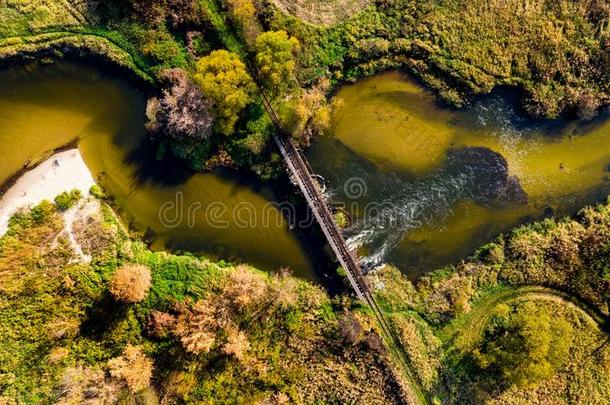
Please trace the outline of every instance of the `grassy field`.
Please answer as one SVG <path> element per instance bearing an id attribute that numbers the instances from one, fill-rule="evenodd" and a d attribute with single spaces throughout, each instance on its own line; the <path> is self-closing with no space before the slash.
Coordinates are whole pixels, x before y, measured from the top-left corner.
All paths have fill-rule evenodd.
<path id="1" fill-rule="evenodd" d="M 328 26 L 342 22 L 362 11 L 371 4 L 371 0 L 273 0 L 273 3 L 283 12 L 293 15 L 306 22 L 311 24 L 323 26 Z"/>
<path id="2" fill-rule="evenodd" d="M 564 299 L 560 294 L 544 289 L 531 288 L 520 290 L 507 290 L 489 294 L 474 303 L 470 312 L 461 316 L 440 330 L 440 335 L 445 343 L 444 366 L 446 372 L 445 381 L 452 381 L 439 388 L 449 403 L 462 403 L 474 400 L 480 403 L 494 404 L 591 403 L 602 403 L 610 394 L 610 379 L 608 375 L 610 352 L 608 345 L 608 335 L 602 330 L 596 320 L 576 305 Z M 533 388 L 504 387 L 489 388 L 495 382 L 473 372 L 469 363 L 469 356 L 483 338 L 482 333 L 488 325 L 492 313 L 499 304 L 513 305 L 531 301 L 538 307 L 546 307 L 553 315 L 554 321 L 565 320 L 574 327 L 573 341 L 566 367 L 548 380 Z"/>
<path id="3" fill-rule="evenodd" d="M 0 37 L 13 37 L 39 33 L 59 29 L 73 28 L 96 24 L 97 18 L 89 7 L 90 3 L 84 0 L 38 0 L 26 1 L 0 0 Z"/>
<path id="4" fill-rule="evenodd" d="M 299 11 L 285 6 L 278 12 L 267 10 L 268 22 L 272 27 L 285 29 L 297 37 L 304 45 L 302 79 L 309 81 L 324 74 L 340 81 L 368 76 L 382 70 L 400 68 L 408 70 L 438 92 L 441 98 L 453 105 L 460 106 L 469 101 L 473 95 L 487 93 L 497 86 L 514 86 L 524 91 L 523 104 L 533 116 L 556 117 L 563 113 L 575 113 L 588 118 L 602 105 L 607 105 L 610 99 L 607 50 L 609 34 L 610 9 L 602 1 L 494 0 L 454 0 L 439 2 L 427 2 L 415 0 L 392 0 L 377 3 L 343 23 L 323 28 L 313 27 L 294 18 L 286 17 L 286 12 L 300 17 Z M 343 15 L 336 12 L 337 19 Z"/>

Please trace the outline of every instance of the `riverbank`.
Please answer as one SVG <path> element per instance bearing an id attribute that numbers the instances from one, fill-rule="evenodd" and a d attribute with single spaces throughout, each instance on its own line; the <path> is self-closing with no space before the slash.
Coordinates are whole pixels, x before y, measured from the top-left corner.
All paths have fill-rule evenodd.
<path id="1" fill-rule="evenodd" d="M 147 71 L 142 62 L 138 63 L 138 58 L 131 53 L 102 34 L 93 34 L 84 30 L 80 32 L 61 31 L 41 34 L 16 37 L 0 38 L 0 66 L 11 66 L 30 61 L 50 60 L 54 58 L 63 58 L 74 57 L 81 60 L 85 59 L 100 60 L 109 65 L 109 69 L 127 72 L 141 82 L 151 84 L 155 81 Z M 110 31 L 105 33 L 110 37 Z"/>
<path id="2" fill-rule="evenodd" d="M 0 198 L 0 235 L 4 235 L 8 229 L 11 216 L 21 208 L 34 206 L 45 200 L 51 201 L 59 194 L 77 189 L 84 195 L 88 195 L 90 189 L 95 182 L 78 149 L 71 149 L 53 155 L 31 170 L 24 173 Z"/>
<path id="3" fill-rule="evenodd" d="M 610 317 L 610 277 L 607 247 L 610 242 L 610 202 L 583 209 L 575 219 L 547 220 L 518 228 L 479 249 L 472 258 L 429 274 L 412 283 L 395 268 L 388 266 L 370 272 L 367 277 L 382 308 L 388 315 L 401 338 L 421 384 L 428 393 L 444 404 L 477 403 L 501 404 L 512 403 L 560 403 L 604 402 L 610 392 L 610 348 L 608 344 L 608 321 Z M 500 310 L 514 310 L 528 304 L 552 314 L 555 323 L 566 322 L 574 334 L 561 343 L 571 347 L 561 366 L 531 386 L 515 386 L 502 377 L 497 368 L 487 368 L 476 362 L 476 356 L 490 340 L 489 331 Z"/>
<path id="4" fill-rule="evenodd" d="M 391 370 L 393 365 L 372 327 L 372 318 L 348 297 L 334 301 L 319 287 L 283 272 L 270 274 L 246 265 L 234 265 L 191 256 L 149 251 L 141 241 L 130 238 L 109 206 L 90 198 L 75 203 L 71 222 L 51 204 L 43 204 L 22 213 L 11 225 L 10 233 L 0 238 L 0 307 L 11 309 L 0 312 L 0 373 L 6 375 L 0 401 L 81 403 L 93 400 L 106 403 L 180 403 L 184 402 L 323 403 L 333 402 L 404 403 L 404 392 Z M 110 281 L 117 268 L 144 267 L 151 274 L 144 298 L 136 303 L 122 302 L 113 295 Z M 137 358 L 122 355 L 137 347 Z M 120 373 L 116 366 L 120 361 L 128 361 Z"/>
<path id="5" fill-rule="evenodd" d="M 486 94 L 500 86 L 516 87 L 523 91 L 522 104 L 530 114 L 541 117 L 555 118 L 563 114 L 576 114 L 588 118 L 610 101 L 607 48 L 609 9 L 594 2 L 576 2 L 565 0 L 554 2 L 514 0 L 489 2 L 484 0 L 468 1 L 422 2 L 403 0 L 373 4 L 347 21 L 328 27 L 315 27 L 300 19 L 298 10 L 280 8 L 295 15 L 285 14 L 268 1 L 262 14 L 266 25 L 284 29 L 299 39 L 303 49 L 301 81 L 312 83 L 324 76 L 338 82 L 355 80 L 389 69 L 403 68 L 434 89 L 440 98 L 457 107 L 465 105 L 476 95 Z"/>

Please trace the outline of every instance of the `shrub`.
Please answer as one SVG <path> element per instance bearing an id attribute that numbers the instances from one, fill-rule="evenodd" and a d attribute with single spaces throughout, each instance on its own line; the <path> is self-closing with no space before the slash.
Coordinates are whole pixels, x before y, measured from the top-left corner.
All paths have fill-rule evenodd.
<path id="1" fill-rule="evenodd" d="M 146 266 L 140 265 L 126 265 L 117 269 L 110 281 L 110 291 L 117 301 L 132 303 L 140 302 L 144 299 L 151 286 L 151 276 L 150 271 Z"/>
<path id="2" fill-rule="evenodd" d="M 505 305 L 501 305 L 496 308 L 496 313 L 492 318 L 481 347 L 475 351 L 474 356 L 479 366 L 484 369 L 492 368 L 497 370 L 506 382 L 520 386 L 534 386 L 543 380 L 552 376 L 556 370 L 560 368 L 568 356 L 571 344 L 572 328 L 566 321 L 553 318 L 546 308 L 538 306 L 533 302 L 527 302 L 513 309 Z"/>
<path id="3" fill-rule="evenodd" d="M 66 369 L 60 381 L 60 397 L 58 403 L 63 404 L 96 403 L 116 403 L 120 389 L 115 383 L 106 381 L 103 370 L 96 368 L 78 366 Z"/>
<path id="4" fill-rule="evenodd" d="M 168 313 L 163 312 L 156 310 L 152 310 L 148 319 L 146 329 L 149 334 L 155 337 L 159 337 L 161 338 L 167 336 L 171 332 L 172 332 L 176 322 L 176 318 L 172 315 Z"/>
<path id="5" fill-rule="evenodd" d="M 31 218 L 33 222 L 37 224 L 41 224 L 47 221 L 55 211 L 55 206 L 47 200 L 43 200 L 36 206 L 32 208 L 31 213 Z"/>
<path id="6" fill-rule="evenodd" d="M 55 201 L 54 199 L 56 209 L 60 211 L 65 211 L 69 209 L 75 205 L 78 200 L 82 197 L 81 190 L 75 189 L 70 192 L 64 192 L 55 197 Z"/>
<path id="7" fill-rule="evenodd" d="M 247 352 L 250 348 L 250 344 L 247 336 L 244 332 L 239 330 L 235 328 L 231 328 L 227 330 L 227 341 L 223 347 L 223 352 L 228 355 L 231 355 L 238 359 L 238 360 L 243 361 L 246 357 Z"/>
<path id="8" fill-rule="evenodd" d="M 215 332 L 217 325 L 215 310 L 209 302 L 201 301 L 194 304 L 190 308 L 183 304 L 180 308 L 180 313 L 176 321 L 175 332 L 185 350 L 194 354 L 206 354 L 211 350 L 216 341 L 216 336 Z"/>
<path id="9" fill-rule="evenodd" d="M 226 4 L 228 9 L 228 14 L 235 26 L 246 42 L 250 44 L 253 43 L 257 36 L 260 34 L 261 28 L 256 18 L 256 10 L 252 0 L 226 0 Z"/>
<path id="10" fill-rule="evenodd" d="M 124 383 L 133 394 L 144 389 L 150 385 L 150 380 L 152 376 L 153 368 L 153 362 L 144 353 L 141 348 L 129 344 L 125 349 L 122 356 L 108 360 L 108 366 L 111 376 Z"/>
<path id="11" fill-rule="evenodd" d="M 337 211 L 334 215 L 333 214 L 334 220 L 339 228 L 345 228 L 349 225 L 349 221 L 347 216 L 345 212 L 341 211 Z"/>
<path id="12" fill-rule="evenodd" d="M 365 337 L 365 333 L 364 329 L 356 317 L 350 312 L 346 312 L 343 317 L 339 318 L 339 329 L 341 334 L 348 343 L 352 345 L 355 345 L 363 341 Z"/>
<path id="13" fill-rule="evenodd" d="M 106 198 L 106 195 L 103 189 L 99 185 L 95 184 L 93 185 L 92 185 L 89 191 L 90 194 L 94 197 L 101 200 L 102 199 Z"/>
<path id="14" fill-rule="evenodd" d="M 224 295 L 232 302 L 236 304 L 240 308 L 244 308 L 261 300 L 264 296 L 267 289 L 264 277 L 254 271 L 249 269 L 245 266 L 238 266 L 234 271 L 230 273 L 229 278 L 224 288 Z"/>

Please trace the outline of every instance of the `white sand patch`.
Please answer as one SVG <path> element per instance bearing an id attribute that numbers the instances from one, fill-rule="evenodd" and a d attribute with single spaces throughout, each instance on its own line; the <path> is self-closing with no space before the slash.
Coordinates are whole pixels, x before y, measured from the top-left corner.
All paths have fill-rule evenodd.
<path id="1" fill-rule="evenodd" d="M 9 218 L 20 208 L 35 206 L 45 199 L 52 201 L 57 195 L 78 188 L 84 196 L 88 196 L 90 187 L 96 183 L 83 160 L 78 149 L 71 149 L 54 155 L 35 168 L 25 173 L 0 199 L 0 236 L 7 232 Z"/>

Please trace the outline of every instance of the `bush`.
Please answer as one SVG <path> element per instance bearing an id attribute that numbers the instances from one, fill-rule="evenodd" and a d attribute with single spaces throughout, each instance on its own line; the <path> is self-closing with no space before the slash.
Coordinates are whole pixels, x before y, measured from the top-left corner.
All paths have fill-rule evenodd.
<path id="1" fill-rule="evenodd" d="M 333 218 L 334 216 L 334 220 L 339 228 L 346 228 L 349 224 L 349 220 L 345 212 L 341 211 L 337 211 L 339 212 L 334 213 Z"/>
<path id="2" fill-rule="evenodd" d="M 55 206 L 47 200 L 43 200 L 36 206 L 32 208 L 31 213 L 31 217 L 32 221 L 36 224 L 41 224 L 47 221 L 55 211 Z"/>
<path id="3" fill-rule="evenodd" d="M 496 313 L 492 318 L 481 347 L 475 351 L 475 359 L 480 367 L 484 369 L 494 369 L 498 371 L 506 382 L 519 386 L 534 386 L 553 375 L 555 371 L 561 367 L 568 356 L 571 344 L 572 334 L 572 327 L 567 321 L 554 319 L 546 308 L 537 306 L 532 302 L 527 302 L 513 309 L 501 303 L 496 309 Z"/>
<path id="4" fill-rule="evenodd" d="M 108 366 L 111 376 L 125 383 L 129 390 L 133 393 L 140 391 L 146 388 L 150 385 L 150 380 L 152 376 L 153 366 L 153 362 L 144 353 L 141 348 L 129 345 L 125 349 L 123 355 L 108 361 Z"/>
<path id="5" fill-rule="evenodd" d="M 54 199 L 56 209 L 60 211 L 65 211 L 69 209 L 75 205 L 78 200 L 82 197 L 80 190 L 75 189 L 70 192 L 64 192 L 55 197 L 55 201 Z"/>
<path id="6" fill-rule="evenodd" d="M 140 265 L 127 265 L 117 269 L 111 279 L 109 288 L 111 293 L 117 301 L 132 303 L 140 302 L 146 297 L 147 293 L 151 286 L 151 276 L 150 271 L 146 266 Z"/>
<path id="7" fill-rule="evenodd" d="M 90 194 L 94 197 L 101 200 L 107 197 L 103 189 L 99 185 L 95 184 L 93 185 L 92 185 L 89 191 Z"/>

